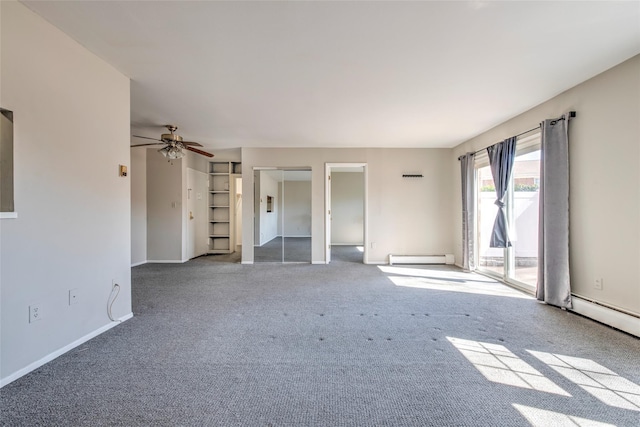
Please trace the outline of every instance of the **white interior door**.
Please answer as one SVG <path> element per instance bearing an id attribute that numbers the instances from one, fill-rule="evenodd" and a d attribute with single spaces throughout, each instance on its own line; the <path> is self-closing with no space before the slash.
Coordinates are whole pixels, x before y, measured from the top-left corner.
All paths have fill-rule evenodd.
<path id="1" fill-rule="evenodd" d="M 206 254 L 208 250 L 208 232 L 207 234 L 208 220 L 207 216 L 208 212 L 207 204 L 208 186 L 208 174 L 189 168 L 187 168 L 187 257 L 190 259 Z"/>

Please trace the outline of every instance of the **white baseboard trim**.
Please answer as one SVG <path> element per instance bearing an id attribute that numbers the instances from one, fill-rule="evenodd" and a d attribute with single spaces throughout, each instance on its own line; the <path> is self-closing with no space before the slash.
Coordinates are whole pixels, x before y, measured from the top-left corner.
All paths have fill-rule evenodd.
<path id="1" fill-rule="evenodd" d="M 149 262 L 145 260 L 145 261 L 138 262 L 136 263 L 132 263 L 131 265 L 132 269 L 134 267 L 148 263 Z"/>
<path id="2" fill-rule="evenodd" d="M 318 265 L 324 265 L 329 264 L 325 261 L 312 261 L 311 264 Z"/>
<path id="3" fill-rule="evenodd" d="M 184 263 L 189 260 L 147 260 L 147 263 Z"/>
<path id="4" fill-rule="evenodd" d="M 252 261 L 243 261 L 245 260 L 241 261 L 241 264 L 246 265 L 252 265 L 255 263 Z"/>
<path id="5" fill-rule="evenodd" d="M 574 295 L 572 298 L 573 307 L 572 311 L 597 321 L 628 333 L 640 338 L 640 318 L 600 305 Z"/>
<path id="6" fill-rule="evenodd" d="M 10 383 L 31 372 L 62 355 L 112 328 L 133 317 L 133 312 L 121 317 L 115 322 L 111 322 L 59 349 L 17 371 L 0 380 L 0 388 L 1 388 Z"/>

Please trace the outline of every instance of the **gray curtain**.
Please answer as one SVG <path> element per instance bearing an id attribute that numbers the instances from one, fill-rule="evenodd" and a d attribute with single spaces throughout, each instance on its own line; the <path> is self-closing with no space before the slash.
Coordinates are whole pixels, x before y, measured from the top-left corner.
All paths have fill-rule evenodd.
<path id="1" fill-rule="evenodd" d="M 465 270 L 475 270 L 475 256 L 474 252 L 475 242 L 475 213 L 476 209 L 475 186 L 475 153 L 468 153 L 460 157 L 461 165 L 462 203 L 462 237 L 463 241 L 462 252 L 462 265 Z"/>
<path id="2" fill-rule="evenodd" d="M 537 299 L 553 305 L 565 308 L 572 308 L 570 284 L 569 259 L 569 174 L 568 129 L 569 113 L 559 119 L 551 120 L 546 120 L 541 124 L 542 132 L 541 146 L 542 150 L 540 180 L 539 205 L 538 280 L 536 294 Z"/>
<path id="3" fill-rule="evenodd" d="M 499 209 L 494 224 L 490 242 L 490 247 L 495 248 L 502 248 L 511 247 L 511 243 L 509 236 L 507 217 L 504 200 L 512 173 L 515 156 L 516 146 L 516 137 L 511 137 L 502 142 L 489 147 L 487 149 L 490 165 L 496 191 L 496 199 L 495 203 Z"/>

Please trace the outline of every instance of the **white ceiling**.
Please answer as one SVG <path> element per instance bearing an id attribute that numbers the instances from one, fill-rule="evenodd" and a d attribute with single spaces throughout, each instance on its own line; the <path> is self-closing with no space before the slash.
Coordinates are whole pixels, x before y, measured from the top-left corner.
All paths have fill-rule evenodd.
<path id="1" fill-rule="evenodd" d="M 23 1 L 26 5 L 131 78 L 132 133 L 158 137 L 164 124 L 176 124 L 185 140 L 198 141 L 211 150 L 238 147 L 452 147 L 639 53 L 640 49 L 640 1 L 497 2 L 481 1 L 369 2 L 315 2 Z"/>

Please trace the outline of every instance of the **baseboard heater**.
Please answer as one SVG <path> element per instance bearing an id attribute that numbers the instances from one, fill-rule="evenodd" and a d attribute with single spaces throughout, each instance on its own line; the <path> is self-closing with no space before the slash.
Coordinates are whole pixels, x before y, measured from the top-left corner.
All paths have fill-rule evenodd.
<path id="1" fill-rule="evenodd" d="M 454 254 L 446 254 L 444 255 L 389 255 L 389 265 L 400 264 L 454 264 Z"/>

